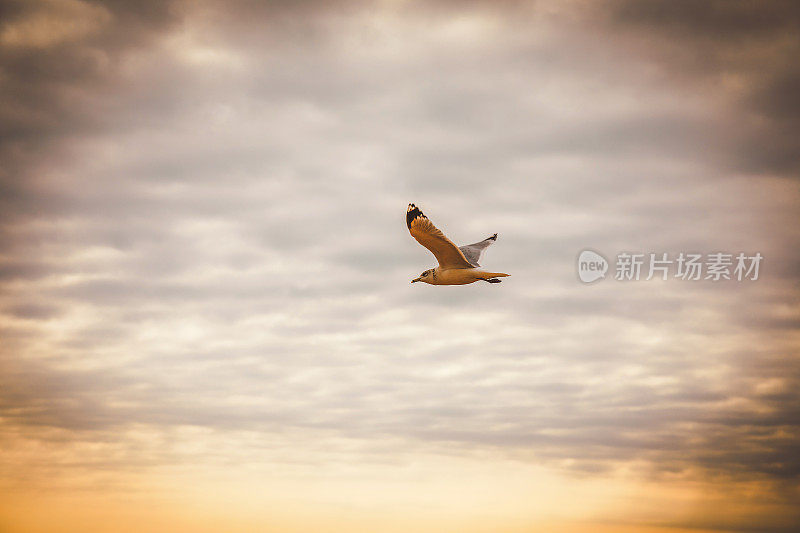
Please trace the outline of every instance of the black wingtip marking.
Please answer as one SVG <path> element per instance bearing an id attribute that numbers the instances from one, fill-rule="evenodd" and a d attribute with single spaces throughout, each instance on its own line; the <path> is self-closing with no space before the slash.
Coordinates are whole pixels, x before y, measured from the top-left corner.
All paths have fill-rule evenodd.
<path id="1" fill-rule="evenodd" d="M 496 241 L 498 236 L 497 232 L 490 237 L 487 239 L 490 240 Z"/>
<path id="2" fill-rule="evenodd" d="M 501 280 L 497 278 L 493 278 L 485 280 L 490 283 L 501 283 Z"/>
<path id="3" fill-rule="evenodd" d="M 426 218 L 419 208 L 412 203 L 408 204 L 406 220 L 408 228 L 410 229 L 412 222 L 417 218 Z"/>

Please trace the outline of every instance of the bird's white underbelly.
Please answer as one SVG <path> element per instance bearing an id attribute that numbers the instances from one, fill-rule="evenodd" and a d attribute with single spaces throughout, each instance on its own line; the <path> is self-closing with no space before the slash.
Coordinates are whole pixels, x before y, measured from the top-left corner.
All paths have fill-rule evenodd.
<path id="1" fill-rule="evenodd" d="M 445 285 L 459 285 L 472 283 L 482 278 L 483 271 L 475 268 L 471 268 L 469 269 L 457 269 L 437 270 L 435 277 L 436 284 Z"/>

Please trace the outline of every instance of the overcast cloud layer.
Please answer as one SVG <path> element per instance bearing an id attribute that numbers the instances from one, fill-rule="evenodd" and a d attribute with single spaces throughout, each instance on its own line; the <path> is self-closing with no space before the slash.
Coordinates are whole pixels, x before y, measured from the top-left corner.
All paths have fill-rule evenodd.
<path id="1" fill-rule="evenodd" d="M 800 471 L 798 331 L 800 168 L 800 10 L 794 2 L 431 2 L 171 3 L 82 2 L 5 2 L 0 9 L 0 370 L 0 471 L 8 486 L 73 483 L 76 470 L 114 484 L 116 471 L 217 461 L 221 441 L 232 464 L 291 465 L 404 461 L 416 451 L 457 455 L 485 454 L 599 479 L 623 471 L 638 479 L 703 480 L 725 491 L 758 484 L 755 508 L 720 516 L 646 517 L 670 525 L 726 530 L 793 530 Z M 618 252 L 759 252 L 765 257 L 759 281 L 577 282 L 574 258 L 586 246 L 612 257 Z M 412 200 L 458 244 L 501 235 L 482 263 L 513 275 L 502 283 L 439 288 L 408 283 L 435 260 L 407 234 L 404 207 Z"/>

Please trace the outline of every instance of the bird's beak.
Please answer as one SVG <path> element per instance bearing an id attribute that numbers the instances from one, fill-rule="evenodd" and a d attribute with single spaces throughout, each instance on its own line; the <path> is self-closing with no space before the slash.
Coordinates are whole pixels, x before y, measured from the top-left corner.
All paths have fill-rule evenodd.
<path id="1" fill-rule="evenodd" d="M 413 283 L 421 281 L 421 277 L 419 277 L 417 278 L 412 280 L 411 283 Z"/>

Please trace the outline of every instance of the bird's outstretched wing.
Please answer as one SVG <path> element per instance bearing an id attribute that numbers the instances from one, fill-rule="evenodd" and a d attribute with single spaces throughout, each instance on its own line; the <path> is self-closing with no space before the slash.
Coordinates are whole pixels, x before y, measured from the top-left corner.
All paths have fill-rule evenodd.
<path id="1" fill-rule="evenodd" d="M 459 247 L 459 248 L 467 260 L 469 262 L 475 267 L 480 267 L 479 262 L 483 251 L 497 240 L 497 233 L 479 242 Z"/>
<path id="2" fill-rule="evenodd" d="M 414 204 L 409 204 L 406 217 L 407 225 L 412 236 L 422 245 L 433 253 L 437 260 L 441 269 L 464 268 L 472 268 L 473 266 L 464 256 L 463 252 L 457 247 L 438 229 L 428 219 Z"/>

